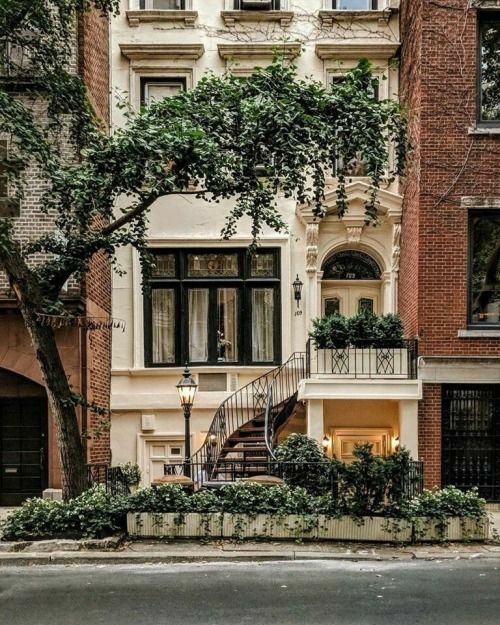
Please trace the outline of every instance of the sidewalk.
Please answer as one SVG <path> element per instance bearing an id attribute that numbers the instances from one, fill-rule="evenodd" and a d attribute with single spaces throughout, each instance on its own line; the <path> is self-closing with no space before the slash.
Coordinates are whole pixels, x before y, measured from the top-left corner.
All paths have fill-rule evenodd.
<path id="1" fill-rule="evenodd" d="M 180 563 L 290 561 L 311 560 L 388 561 L 482 559 L 500 559 L 500 544 L 478 544 L 418 545 L 397 546 L 386 544 L 360 544 L 323 542 L 319 543 L 315 542 L 299 544 L 292 542 L 254 542 L 234 543 L 226 541 L 206 544 L 190 541 L 165 542 L 161 541 L 135 541 L 123 543 L 116 551 L 83 551 L 63 550 L 70 545 L 68 541 L 51 541 L 54 551 L 50 550 L 40 551 L 41 544 L 27 546 L 24 551 L 0 553 L 0 566 L 16 566 L 50 564 L 90 564 L 94 565 L 115 564 L 164 564 Z"/>

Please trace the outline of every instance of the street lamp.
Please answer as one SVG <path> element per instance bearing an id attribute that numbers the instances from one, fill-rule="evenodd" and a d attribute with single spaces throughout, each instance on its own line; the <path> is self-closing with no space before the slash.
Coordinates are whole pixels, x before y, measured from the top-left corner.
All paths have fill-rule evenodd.
<path id="1" fill-rule="evenodd" d="M 190 442 L 190 423 L 191 411 L 198 386 L 191 374 L 186 362 L 186 366 L 181 379 L 176 386 L 178 391 L 181 404 L 184 413 L 185 423 L 185 450 L 184 473 L 185 476 L 191 478 L 191 472 L 190 459 L 191 455 Z"/>

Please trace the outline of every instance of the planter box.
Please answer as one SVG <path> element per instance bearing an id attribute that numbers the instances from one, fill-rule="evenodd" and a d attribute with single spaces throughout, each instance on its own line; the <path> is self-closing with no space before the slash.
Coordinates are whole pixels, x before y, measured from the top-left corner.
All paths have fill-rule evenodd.
<path id="1" fill-rule="evenodd" d="M 404 520 L 379 517 L 364 517 L 358 521 L 346 516 L 337 519 L 324 516 L 320 516 L 318 526 L 318 538 L 322 540 L 337 540 L 383 542 L 410 542 L 412 537 L 412 524 Z"/>
<path id="2" fill-rule="evenodd" d="M 143 537 L 198 538 L 209 537 L 220 538 L 222 529 L 221 516 L 219 513 L 206 514 L 190 513 L 182 515 L 182 521 L 179 523 L 180 515 L 176 513 L 127 513 L 127 530 L 130 535 Z"/>
<path id="3" fill-rule="evenodd" d="M 308 539 L 317 538 L 317 520 L 299 515 L 288 515 L 283 517 L 265 514 L 259 514 L 254 518 L 246 515 L 230 514 L 224 514 L 223 525 L 223 538 L 230 538 L 245 539 L 258 538 L 289 539 Z"/>
<path id="4" fill-rule="evenodd" d="M 434 519 L 422 518 L 418 519 L 414 525 L 414 540 L 417 542 L 439 542 L 443 541 L 447 542 L 472 540 L 479 541 L 487 540 L 489 536 L 489 520 L 478 521 L 471 519 L 466 519 L 462 521 L 457 517 L 448 518 L 444 527 Z"/>

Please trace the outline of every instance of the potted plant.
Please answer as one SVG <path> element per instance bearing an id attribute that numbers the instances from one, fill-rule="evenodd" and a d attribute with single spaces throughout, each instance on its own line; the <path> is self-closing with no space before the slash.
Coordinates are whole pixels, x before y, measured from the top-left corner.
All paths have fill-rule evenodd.
<path id="1" fill-rule="evenodd" d="M 127 484 L 131 492 L 135 492 L 139 485 L 141 480 L 142 474 L 138 464 L 130 462 L 120 465 L 121 470 Z"/>

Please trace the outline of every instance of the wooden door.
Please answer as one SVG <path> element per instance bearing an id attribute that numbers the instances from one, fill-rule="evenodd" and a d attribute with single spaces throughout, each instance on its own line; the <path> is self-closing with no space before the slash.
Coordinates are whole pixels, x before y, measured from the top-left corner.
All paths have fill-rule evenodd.
<path id="1" fill-rule="evenodd" d="M 15 506 L 21 504 L 27 497 L 41 496 L 42 492 L 47 486 L 48 467 L 47 448 L 47 400 L 38 398 L 10 398 L 0 400 L 0 505 L 9 506 Z"/>

